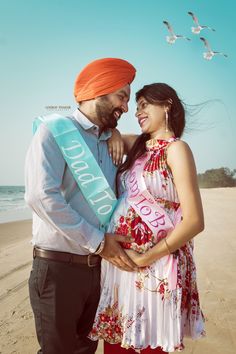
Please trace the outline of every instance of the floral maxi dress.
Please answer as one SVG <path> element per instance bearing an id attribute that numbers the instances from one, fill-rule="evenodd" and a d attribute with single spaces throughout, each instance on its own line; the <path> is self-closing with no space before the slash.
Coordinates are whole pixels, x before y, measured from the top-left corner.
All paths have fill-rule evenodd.
<path id="1" fill-rule="evenodd" d="M 102 259 L 101 287 L 101 295 L 93 327 L 89 336 L 92 340 L 103 339 L 110 343 L 120 343 L 123 348 L 144 349 L 149 346 L 152 348 L 161 347 L 163 351 L 170 352 L 184 349 L 183 339 L 185 335 L 195 339 L 204 335 L 204 318 L 200 308 L 198 292 L 196 282 L 196 270 L 193 255 L 193 242 L 190 241 L 174 253 L 178 260 L 177 271 L 177 287 L 173 290 L 168 289 L 168 282 L 164 274 L 161 260 L 157 260 L 150 266 L 143 268 L 136 272 L 129 272 L 123 271 Z M 170 219 L 174 221 L 179 202 L 172 175 L 166 161 L 167 146 L 178 139 L 172 138 L 168 140 L 151 139 L 146 144 L 148 158 L 143 170 L 143 174 L 147 189 L 168 215 Z M 112 217 L 109 231 L 115 233 L 123 235 L 132 235 L 136 242 L 129 244 L 124 244 L 123 247 L 130 248 L 142 253 L 155 245 L 159 241 L 145 223 L 130 205 L 127 200 L 127 195 L 125 191 Z"/>

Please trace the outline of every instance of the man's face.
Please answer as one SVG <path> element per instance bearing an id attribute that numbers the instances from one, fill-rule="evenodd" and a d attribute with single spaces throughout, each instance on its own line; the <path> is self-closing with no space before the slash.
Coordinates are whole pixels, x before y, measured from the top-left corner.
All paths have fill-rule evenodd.
<path id="1" fill-rule="evenodd" d="M 113 93 L 103 96 L 96 98 L 96 113 L 98 117 L 103 128 L 115 128 L 120 117 L 123 113 L 128 111 L 128 103 L 130 96 L 130 85 L 126 85 Z"/>

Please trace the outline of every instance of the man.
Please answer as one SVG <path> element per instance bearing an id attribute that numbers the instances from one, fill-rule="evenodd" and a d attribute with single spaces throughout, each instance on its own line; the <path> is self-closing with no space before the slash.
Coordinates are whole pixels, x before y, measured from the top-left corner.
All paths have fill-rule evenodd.
<path id="1" fill-rule="evenodd" d="M 37 130 L 27 154 L 25 171 L 26 177 L 26 201 L 33 211 L 33 230 L 34 260 L 29 282 L 30 299 L 34 314 L 37 336 L 41 348 L 37 353 L 50 354 L 94 354 L 98 344 L 89 340 L 87 336 L 91 328 L 99 299 L 100 287 L 100 261 L 102 256 L 117 266 L 128 271 L 135 270 L 135 265 L 124 252 L 119 243 L 129 240 L 123 236 L 107 234 L 85 198 L 64 158 L 56 139 L 47 125 L 42 123 Z M 130 85 L 135 76 L 135 68 L 125 60 L 113 58 L 106 58 L 97 60 L 87 65 L 81 72 L 76 79 L 74 92 L 76 100 L 79 104 L 79 109 L 66 119 L 72 121 L 92 153 L 110 187 L 114 191 L 116 168 L 109 155 L 107 147 L 107 139 L 111 136 L 110 128 L 116 127 L 118 120 L 123 113 L 128 111 L 128 103 L 130 95 Z M 89 179 L 82 182 L 91 185 L 91 173 L 82 175 Z M 68 148 L 67 155 L 71 152 L 73 148 Z M 74 172 L 78 173 L 79 169 Z"/>

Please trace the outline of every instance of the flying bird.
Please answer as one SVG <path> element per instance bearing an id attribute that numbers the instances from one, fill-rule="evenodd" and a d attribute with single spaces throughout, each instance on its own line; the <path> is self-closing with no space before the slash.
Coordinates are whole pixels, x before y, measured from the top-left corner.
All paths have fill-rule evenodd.
<path id="1" fill-rule="evenodd" d="M 212 56 L 218 55 L 222 55 L 227 58 L 229 56 L 221 52 L 213 51 L 212 50 L 208 42 L 205 38 L 201 37 L 200 36 L 200 40 L 202 40 L 207 50 L 207 52 L 204 52 L 203 55 L 204 59 L 209 60 L 210 60 L 214 57 Z"/>
<path id="2" fill-rule="evenodd" d="M 191 29 L 192 33 L 197 34 L 198 34 L 204 29 L 208 29 L 212 31 L 214 31 L 216 30 L 208 26 L 204 25 L 200 25 L 198 19 L 192 12 L 188 12 L 189 16 L 190 15 L 197 26 L 195 27 L 191 27 Z"/>
<path id="3" fill-rule="evenodd" d="M 166 36 L 166 39 L 169 44 L 174 44 L 176 40 L 180 38 L 190 41 L 191 39 L 188 38 L 182 35 L 178 35 L 174 33 L 172 26 L 166 21 L 163 21 L 163 22 L 167 27 L 168 30 L 170 34 L 170 36 Z"/>

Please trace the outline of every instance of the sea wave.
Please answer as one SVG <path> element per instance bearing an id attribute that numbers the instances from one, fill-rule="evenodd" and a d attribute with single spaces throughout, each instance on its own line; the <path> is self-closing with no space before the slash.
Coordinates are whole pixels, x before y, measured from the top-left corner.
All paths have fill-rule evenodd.
<path id="1" fill-rule="evenodd" d="M 24 200 L 24 194 L 25 190 L 24 186 L 0 186 L 0 214 L 7 212 L 23 211 L 27 209 L 27 206 Z"/>

